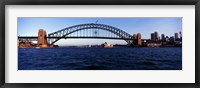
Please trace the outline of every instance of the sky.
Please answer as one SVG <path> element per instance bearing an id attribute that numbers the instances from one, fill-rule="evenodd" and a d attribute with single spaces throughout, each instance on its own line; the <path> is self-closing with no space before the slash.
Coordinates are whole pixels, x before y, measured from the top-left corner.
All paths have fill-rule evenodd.
<path id="1" fill-rule="evenodd" d="M 182 18 L 178 17 L 170 18 L 154 18 L 150 17 L 142 18 L 108 18 L 100 18 L 96 17 L 90 18 L 58 18 L 50 17 L 52 18 L 37 17 L 33 18 L 25 17 L 19 17 L 18 20 L 18 36 L 36 36 L 38 35 L 38 31 L 39 29 L 43 29 L 46 30 L 47 34 L 55 32 L 64 28 L 66 28 L 75 25 L 89 23 L 95 23 L 98 19 L 98 22 L 96 23 L 109 25 L 120 29 L 132 35 L 134 34 L 141 33 L 142 37 L 142 39 L 150 39 L 150 37 L 151 33 L 156 32 L 158 32 L 161 37 L 161 34 L 165 34 L 165 36 L 174 36 L 174 33 L 178 32 L 182 32 Z M 105 42 L 112 44 L 128 44 L 123 40 L 101 39 L 62 39 L 55 43 L 56 44 L 61 46 L 76 45 L 88 45 L 101 44 Z"/>

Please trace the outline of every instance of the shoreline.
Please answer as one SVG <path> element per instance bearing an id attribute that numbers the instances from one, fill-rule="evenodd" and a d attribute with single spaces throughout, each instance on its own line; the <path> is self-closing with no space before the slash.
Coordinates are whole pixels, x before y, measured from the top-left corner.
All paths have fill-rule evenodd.
<path id="1" fill-rule="evenodd" d="M 31 48 L 40 49 L 44 49 L 57 48 L 109 48 L 107 47 L 72 47 L 68 46 L 70 47 L 66 46 L 68 47 L 65 46 L 61 47 L 63 46 L 59 47 L 47 47 L 43 48 L 29 47 L 17 47 L 20 49 Z M 161 46 L 159 47 L 145 47 L 148 48 L 182 48 L 182 46 Z M 136 46 L 134 47 L 108 47 L 111 48 L 146 48 L 143 46 L 139 46 L 141 47 Z"/>

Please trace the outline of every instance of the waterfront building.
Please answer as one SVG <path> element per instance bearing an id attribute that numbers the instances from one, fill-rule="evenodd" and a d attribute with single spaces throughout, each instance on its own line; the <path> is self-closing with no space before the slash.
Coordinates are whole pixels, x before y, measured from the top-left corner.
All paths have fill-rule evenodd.
<path id="1" fill-rule="evenodd" d="M 106 41 L 105 43 L 101 45 L 105 48 L 112 48 L 114 46 L 112 44 L 108 44 Z"/>
<path id="2" fill-rule="evenodd" d="M 178 33 L 175 33 L 175 40 L 178 40 L 179 38 Z"/>
<path id="3" fill-rule="evenodd" d="M 155 40 L 155 34 L 153 33 L 151 33 L 151 40 Z"/>
<path id="4" fill-rule="evenodd" d="M 159 43 L 148 43 L 147 46 L 150 47 L 160 47 L 162 45 Z"/>
<path id="5" fill-rule="evenodd" d="M 175 40 L 173 36 L 171 36 L 169 40 L 172 42 Z"/>
<path id="6" fill-rule="evenodd" d="M 165 38 L 166 41 L 169 41 L 169 37 L 167 35 Z"/>
<path id="7" fill-rule="evenodd" d="M 159 40 L 159 36 L 158 32 L 155 32 L 155 39 L 156 41 Z"/>
<path id="8" fill-rule="evenodd" d="M 33 48 L 37 46 L 38 45 L 29 40 L 18 40 L 18 47 L 21 48 Z"/>
<path id="9" fill-rule="evenodd" d="M 180 40 L 182 41 L 182 34 L 183 33 L 179 32 L 180 36 Z"/>
<path id="10" fill-rule="evenodd" d="M 161 36 L 161 40 L 165 40 L 165 35 L 163 33 Z"/>

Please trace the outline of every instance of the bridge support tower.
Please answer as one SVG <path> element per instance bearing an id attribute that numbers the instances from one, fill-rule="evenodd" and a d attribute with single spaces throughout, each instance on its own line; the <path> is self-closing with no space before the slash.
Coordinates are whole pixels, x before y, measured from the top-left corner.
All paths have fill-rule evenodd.
<path id="1" fill-rule="evenodd" d="M 40 29 L 38 33 L 38 39 L 37 46 L 41 48 L 47 48 L 48 46 L 47 38 L 46 35 L 46 31 L 44 29 Z"/>
<path id="2" fill-rule="evenodd" d="M 135 33 L 133 36 L 133 43 L 132 41 L 133 44 L 131 45 L 136 46 L 142 46 L 142 44 L 141 33 L 137 33 L 137 36 Z"/>

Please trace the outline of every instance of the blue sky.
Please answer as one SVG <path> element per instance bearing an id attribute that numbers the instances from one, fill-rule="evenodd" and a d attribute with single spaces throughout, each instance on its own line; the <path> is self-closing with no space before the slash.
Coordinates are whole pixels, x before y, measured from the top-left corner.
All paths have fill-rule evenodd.
<path id="1" fill-rule="evenodd" d="M 182 18 L 147 18 L 149 17 L 143 18 L 36 18 L 20 18 L 22 17 L 18 18 L 18 35 L 23 36 L 37 36 L 38 30 L 41 29 L 45 29 L 47 33 L 48 34 L 59 30 L 70 26 L 87 23 L 95 23 L 98 19 L 98 23 L 113 26 L 125 31 L 126 32 L 130 34 L 140 33 L 142 34 L 142 38 L 146 39 L 150 39 L 150 34 L 156 31 L 160 34 L 158 35 L 164 34 L 167 36 L 174 36 L 174 33 L 182 31 Z M 113 44 L 126 44 L 126 42 L 122 40 L 101 39 L 62 39 L 55 43 L 61 46 L 68 45 L 82 45 L 101 44 L 105 42 L 107 42 Z"/>

